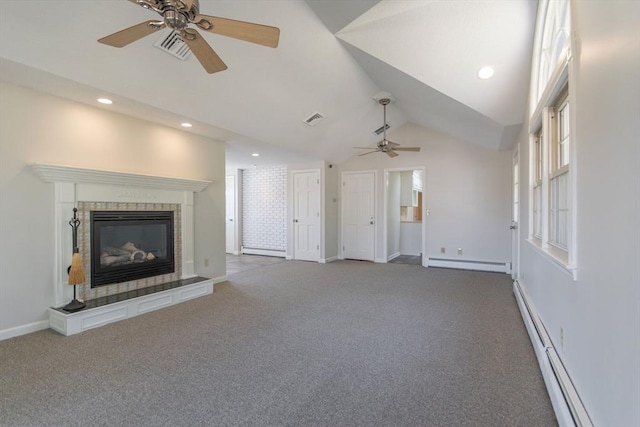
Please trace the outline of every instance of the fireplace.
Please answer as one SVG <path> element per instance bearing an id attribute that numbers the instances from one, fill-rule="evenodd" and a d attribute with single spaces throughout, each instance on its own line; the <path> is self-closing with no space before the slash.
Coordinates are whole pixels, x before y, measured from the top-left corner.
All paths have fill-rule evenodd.
<path id="1" fill-rule="evenodd" d="M 90 219 L 91 249 L 91 288 L 123 282 L 172 273 L 175 271 L 174 250 L 174 211 L 91 211 Z"/>

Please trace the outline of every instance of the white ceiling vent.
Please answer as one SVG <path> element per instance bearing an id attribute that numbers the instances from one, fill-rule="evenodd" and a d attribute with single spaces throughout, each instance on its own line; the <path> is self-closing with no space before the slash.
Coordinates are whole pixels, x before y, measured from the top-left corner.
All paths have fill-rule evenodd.
<path id="1" fill-rule="evenodd" d="M 167 34 L 162 36 L 154 45 L 163 51 L 168 53 L 177 58 L 182 60 L 186 60 L 189 56 L 191 52 L 180 36 L 176 31 L 172 31 Z"/>
<path id="2" fill-rule="evenodd" d="M 317 112 L 316 112 L 304 120 L 304 123 L 310 126 L 314 126 L 318 123 L 324 119 L 324 117 L 321 113 Z"/>
<path id="3" fill-rule="evenodd" d="M 388 123 L 383 126 L 381 126 L 373 131 L 374 134 L 376 135 L 380 135 L 386 130 L 390 129 L 390 125 Z"/>

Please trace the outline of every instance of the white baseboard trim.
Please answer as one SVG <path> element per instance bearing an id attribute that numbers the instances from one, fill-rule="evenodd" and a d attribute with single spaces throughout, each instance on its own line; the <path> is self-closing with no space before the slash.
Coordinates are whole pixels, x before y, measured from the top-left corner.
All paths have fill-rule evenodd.
<path id="1" fill-rule="evenodd" d="M 387 259 L 387 262 L 392 260 L 396 258 L 402 254 L 400 252 L 396 252 L 396 253 L 389 255 Z"/>
<path id="2" fill-rule="evenodd" d="M 249 248 L 243 247 L 241 252 L 243 253 L 241 254 L 259 255 L 279 257 L 286 258 L 286 252 L 278 250 L 263 249 Z"/>
<path id="3" fill-rule="evenodd" d="M 387 260 L 384 258 L 375 258 L 374 261 L 376 263 L 387 263 Z"/>
<path id="4" fill-rule="evenodd" d="M 437 258 L 428 258 L 427 263 L 427 267 L 435 267 L 459 269 L 506 273 L 510 273 L 509 263 L 501 262 L 476 261 L 468 260 L 461 260 Z"/>
<path id="5" fill-rule="evenodd" d="M 333 256 L 325 259 L 326 258 L 321 258 L 319 261 L 319 263 L 323 263 L 324 264 L 332 262 L 338 260 L 338 258 L 337 256 Z"/>
<path id="6" fill-rule="evenodd" d="M 49 320 L 44 320 L 42 321 L 35 322 L 28 324 L 19 326 L 2 330 L 0 330 L 0 341 L 11 338 L 35 332 L 49 328 Z"/>
<path id="7" fill-rule="evenodd" d="M 525 325 L 536 354 L 544 381 L 559 425 L 563 427 L 594 427 L 585 408 L 546 331 L 522 284 L 516 280 L 513 284 L 513 291 Z"/>

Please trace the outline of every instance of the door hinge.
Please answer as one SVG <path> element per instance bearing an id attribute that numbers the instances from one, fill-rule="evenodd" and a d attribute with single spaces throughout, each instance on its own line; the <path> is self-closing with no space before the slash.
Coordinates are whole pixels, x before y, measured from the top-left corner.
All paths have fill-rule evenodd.
<path id="1" fill-rule="evenodd" d="M 345 186 L 345 182 L 343 180 L 343 188 Z"/>
<path id="2" fill-rule="evenodd" d="M 319 184 L 319 179 L 317 179 L 317 184 Z"/>
<path id="3" fill-rule="evenodd" d="M 342 250 L 343 248 L 343 252 L 345 250 L 345 246 L 343 246 Z"/>
<path id="4" fill-rule="evenodd" d="M 317 245 L 317 249 L 319 250 L 319 245 Z"/>

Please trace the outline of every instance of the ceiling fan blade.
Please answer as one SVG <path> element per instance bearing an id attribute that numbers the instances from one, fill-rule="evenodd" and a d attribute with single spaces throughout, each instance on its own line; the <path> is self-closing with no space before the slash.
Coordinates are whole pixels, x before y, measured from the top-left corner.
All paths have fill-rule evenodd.
<path id="1" fill-rule="evenodd" d="M 228 68 L 226 65 L 217 54 L 198 32 L 194 30 L 185 30 L 183 35 L 181 34 L 182 38 L 194 55 L 209 74 L 225 70 Z"/>
<path id="2" fill-rule="evenodd" d="M 351 148 L 358 149 L 368 149 L 370 150 L 374 148 L 372 147 L 353 147 Z"/>
<path id="3" fill-rule="evenodd" d="M 120 48 L 132 43 L 165 27 L 163 23 L 160 25 L 160 21 L 150 20 L 125 29 L 104 37 L 98 40 L 100 43 Z"/>
<path id="4" fill-rule="evenodd" d="M 396 147 L 400 145 L 400 144 L 387 140 L 386 139 L 387 145 L 387 146 L 392 147 Z"/>
<path id="5" fill-rule="evenodd" d="M 407 151 L 418 152 L 422 149 L 419 147 L 394 147 L 393 150 L 398 151 Z"/>
<path id="6" fill-rule="evenodd" d="M 274 48 L 278 46 L 280 32 L 279 28 L 265 25 L 205 15 L 197 15 L 193 21 L 197 26 L 206 31 L 262 45 Z"/>
<path id="7" fill-rule="evenodd" d="M 365 152 L 367 153 L 358 154 L 358 156 L 362 156 L 378 152 L 378 150 L 373 150 L 375 151 Z"/>
<path id="8" fill-rule="evenodd" d="M 394 152 L 396 151 L 391 150 L 387 150 L 389 151 L 386 151 L 386 154 L 391 158 L 398 156 L 398 154 Z"/>

